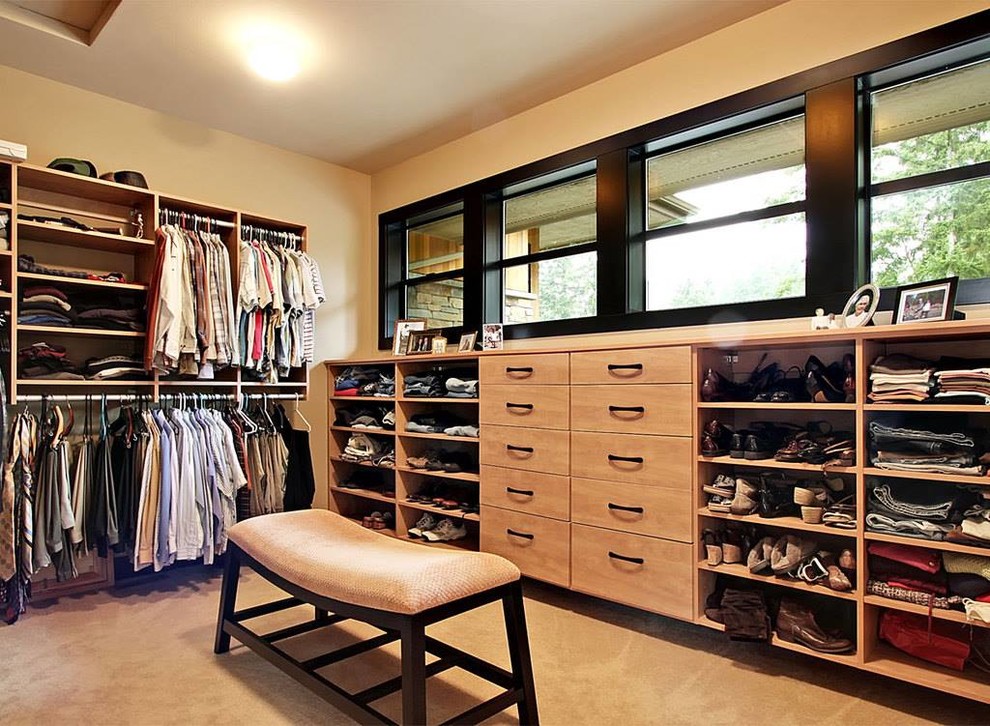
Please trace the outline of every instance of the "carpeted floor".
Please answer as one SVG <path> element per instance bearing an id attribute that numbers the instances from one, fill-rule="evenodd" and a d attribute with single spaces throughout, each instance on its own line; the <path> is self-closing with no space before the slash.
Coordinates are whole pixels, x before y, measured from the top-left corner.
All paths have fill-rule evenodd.
<path id="1" fill-rule="evenodd" d="M 990 707 L 789 652 L 727 641 L 720 633 L 528 582 L 527 606 L 541 719 L 548 726 L 587 724 L 898 724 L 926 723 L 983 724 L 990 722 Z M 204 570 L 184 570 L 147 585 L 71 598 L 34 608 L 14 627 L 0 626 L 0 724 L 347 724 L 350 720 L 238 643 L 225 657 L 211 653 L 220 577 Z M 492 605 L 432 627 L 430 633 L 508 668 L 500 606 Z M 492 687 L 457 669 L 429 681 L 430 723 L 450 718 L 492 692 Z M 398 674 L 397 645 L 327 669 L 327 674 L 355 690 Z M 299 656 L 325 651 L 325 637 L 340 645 L 377 630 L 348 623 L 333 637 L 319 632 L 285 642 Z M 242 582 L 239 606 L 267 601 L 277 591 L 251 574 Z M 397 693 L 376 705 L 392 719 L 400 717 Z M 302 618 L 291 610 L 267 617 L 273 628 Z M 515 724 L 514 709 L 488 722 Z"/>

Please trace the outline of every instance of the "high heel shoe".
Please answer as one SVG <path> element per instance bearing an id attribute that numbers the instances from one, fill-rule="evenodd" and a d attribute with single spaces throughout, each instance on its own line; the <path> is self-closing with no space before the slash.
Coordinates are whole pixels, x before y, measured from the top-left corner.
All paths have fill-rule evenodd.
<path id="1" fill-rule="evenodd" d="M 719 566 L 723 561 L 723 551 L 719 535 L 712 530 L 706 530 L 702 533 L 706 551 L 706 561 L 709 566 Z"/>
<path id="2" fill-rule="evenodd" d="M 737 530 L 731 528 L 726 530 L 723 536 L 722 549 L 722 561 L 726 564 L 736 564 L 742 562 L 743 556 L 743 539 L 741 533 Z"/>

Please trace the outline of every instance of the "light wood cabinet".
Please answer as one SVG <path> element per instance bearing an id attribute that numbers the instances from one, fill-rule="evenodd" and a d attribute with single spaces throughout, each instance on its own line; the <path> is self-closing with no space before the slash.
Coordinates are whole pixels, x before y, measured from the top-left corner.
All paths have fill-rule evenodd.
<path id="1" fill-rule="evenodd" d="M 690 495 L 692 446 L 692 440 L 688 438 L 608 434 L 571 431 L 571 447 L 574 453 L 571 470 L 573 477 L 656 485 L 681 490 Z"/>
<path id="2" fill-rule="evenodd" d="M 567 385 L 569 381 L 569 357 L 567 353 L 553 353 L 539 354 L 535 353 L 520 355 L 501 355 L 482 358 L 480 362 L 480 384 L 484 387 L 497 384 L 528 385 L 541 385 L 554 384 Z"/>
<path id="3" fill-rule="evenodd" d="M 570 435 L 568 431 L 487 425 L 481 430 L 480 457 L 481 464 L 544 473 L 566 475 L 570 473 Z"/>
<path id="4" fill-rule="evenodd" d="M 569 428 L 570 410 L 570 390 L 569 386 L 539 385 L 520 386 L 509 384 L 495 384 L 485 387 L 480 406 L 480 421 L 482 425 L 495 424 L 495 425 L 558 429 L 565 430 Z"/>
<path id="5" fill-rule="evenodd" d="M 604 528 L 665 538 L 688 543 L 692 542 L 692 510 L 690 492 L 683 489 L 671 489 L 656 486 L 573 478 L 571 482 L 571 518 L 573 522 Z"/>
<path id="6" fill-rule="evenodd" d="M 567 588 L 570 584 L 570 524 L 563 521 L 486 506 L 482 506 L 481 550 L 502 556 L 516 564 L 525 575 Z"/>
<path id="7" fill-rule="evenodd" d="M 570 478 L 565 476 L 482 465 L 481 470 L 481 504 L 567 521 L 570 517 Z"/>
<path id="8" fill-rule="evenodd" d="M 571 358 L 571 383 L 576 385 L 614 383 L 630 384 L 657 383 L 691 383 L 691 348 L 687 346 L 666 347 L 606 350 L 572 353 Z"/>
<path id="9" fill-rule="evenodd" d="M 570 401 L 571 430 L 656 435 L 691 436 L 692 412 L 691 384 L 636 385 L 591 385 L 575 389 Z"/>

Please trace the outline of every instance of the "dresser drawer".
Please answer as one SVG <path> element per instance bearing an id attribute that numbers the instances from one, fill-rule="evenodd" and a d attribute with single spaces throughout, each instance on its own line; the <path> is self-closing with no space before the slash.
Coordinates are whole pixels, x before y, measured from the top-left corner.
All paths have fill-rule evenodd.
<path id="1" fill-rule="evenodd" d="M 480 504 L 563 520 L 570 519 L 570 479 L 566 476 L 525 471 L 487 466 L 482 466 L 480 478 Z"/>
<path id="2" fill-rule="evenodd" d="M 575 388 L 571 399 L 570 414 L 571 428 L 575 430 L 644 434 L 691 436 L 693 411 L 690 384 L 659 384 L 655 385 L 598 385 Z"/>
<path id="3" fill-rule="evenodd" d="M 494 384 L 569 384 L 569 362 L 567 353 L 554 353 L 552 354 L 536 354 L 481 356 L 479 361 L 480 379 L 482 386 Z"/>
<path id="4" fill-rule="evenodd" d="M 674 489 L 640 484 L 618 483 L 584 479 L 571 479 L 571 518 L 573 522 L 632 533 L 662 537 L 689 543 L 692 539 L 691 502 L 691 492 L 687 489 Z"/>
<path id="5" fill-rule="evenodd" d="M 570 523 L 481 505 L 480 546 L 481 551 L 497 554 L 516 564 L 524 575 L 565 587 L 570 585 Z"/>
<path id="6" fill-rule="evenodd" d="M 692 591 L 693 550 L 691 545 L 572 524 L 571 560 L 572 564 L 571 583 L 572 589 L 647 610 L 685 619 L 693 619 Z"/>
<path id="7" fill-rule="evenodd" d="M 600 480 L 638 483 L 689 491 L 691 486 L 691 468 L 692 442 L 691 438 L 571 432 L 571 446 L 574 453 L 571 470 L 572 476 Z"/>
<path id="8" fill-rule="evenodd" d="M 691 383 L 691 355 L 689 346 L 665 347 L 571 353 L 571 384 L 630 383 Z"/>
<path id="9" fill-rule="evenodd" d="M 489 425 L 481 427 L 480 438 L 480 464 L 532 471 L 565 475 L 569 475 L 570 444 L 568 431 Z"/>
<path id="10" fill-rule="evenodd" d="M 570 387 L 561 385 L 544 385 L 520 386 L 509 384 L 483 385 L 479 408 L 479 419 L 482 425 L 491 424 L 540 428 L 569 429 Z"/>

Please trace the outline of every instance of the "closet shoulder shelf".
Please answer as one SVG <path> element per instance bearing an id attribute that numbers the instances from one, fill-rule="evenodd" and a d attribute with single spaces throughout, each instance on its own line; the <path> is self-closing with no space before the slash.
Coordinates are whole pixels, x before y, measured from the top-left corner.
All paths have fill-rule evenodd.
<path id="1" fill-rule="evenodd" d="M 154 249 L 156 242 L 152 240 L 92 231 L 86 231 L 38 222 L 18 220 L 17 225 L 19 240 L 22 244 L 26 240 L 112 252 L 131 254 L 141 250 Z"/>
<path id="2" fill-rule="evenodd" d="M 134 331 L 126 331 L 73 327 L 56 327 L 33 325 L 26 325 L 20 324 L 17 329 L 22 332 L 35 332 L 50 335 L 73 336 L 111 337 L 130 338 L 144 338 L 147 333 Z"/>
<path id="3" fill-rule="evenodd" d="M 40 284 L 53 285 L 86 286 L 117 290 L 143 292 L 148 290 L 148 285 L 141 283 L 124 283 L 74 278 L 36 273 L 17 271 L 17 278 L 25 280 L 36 281 Z"/>

